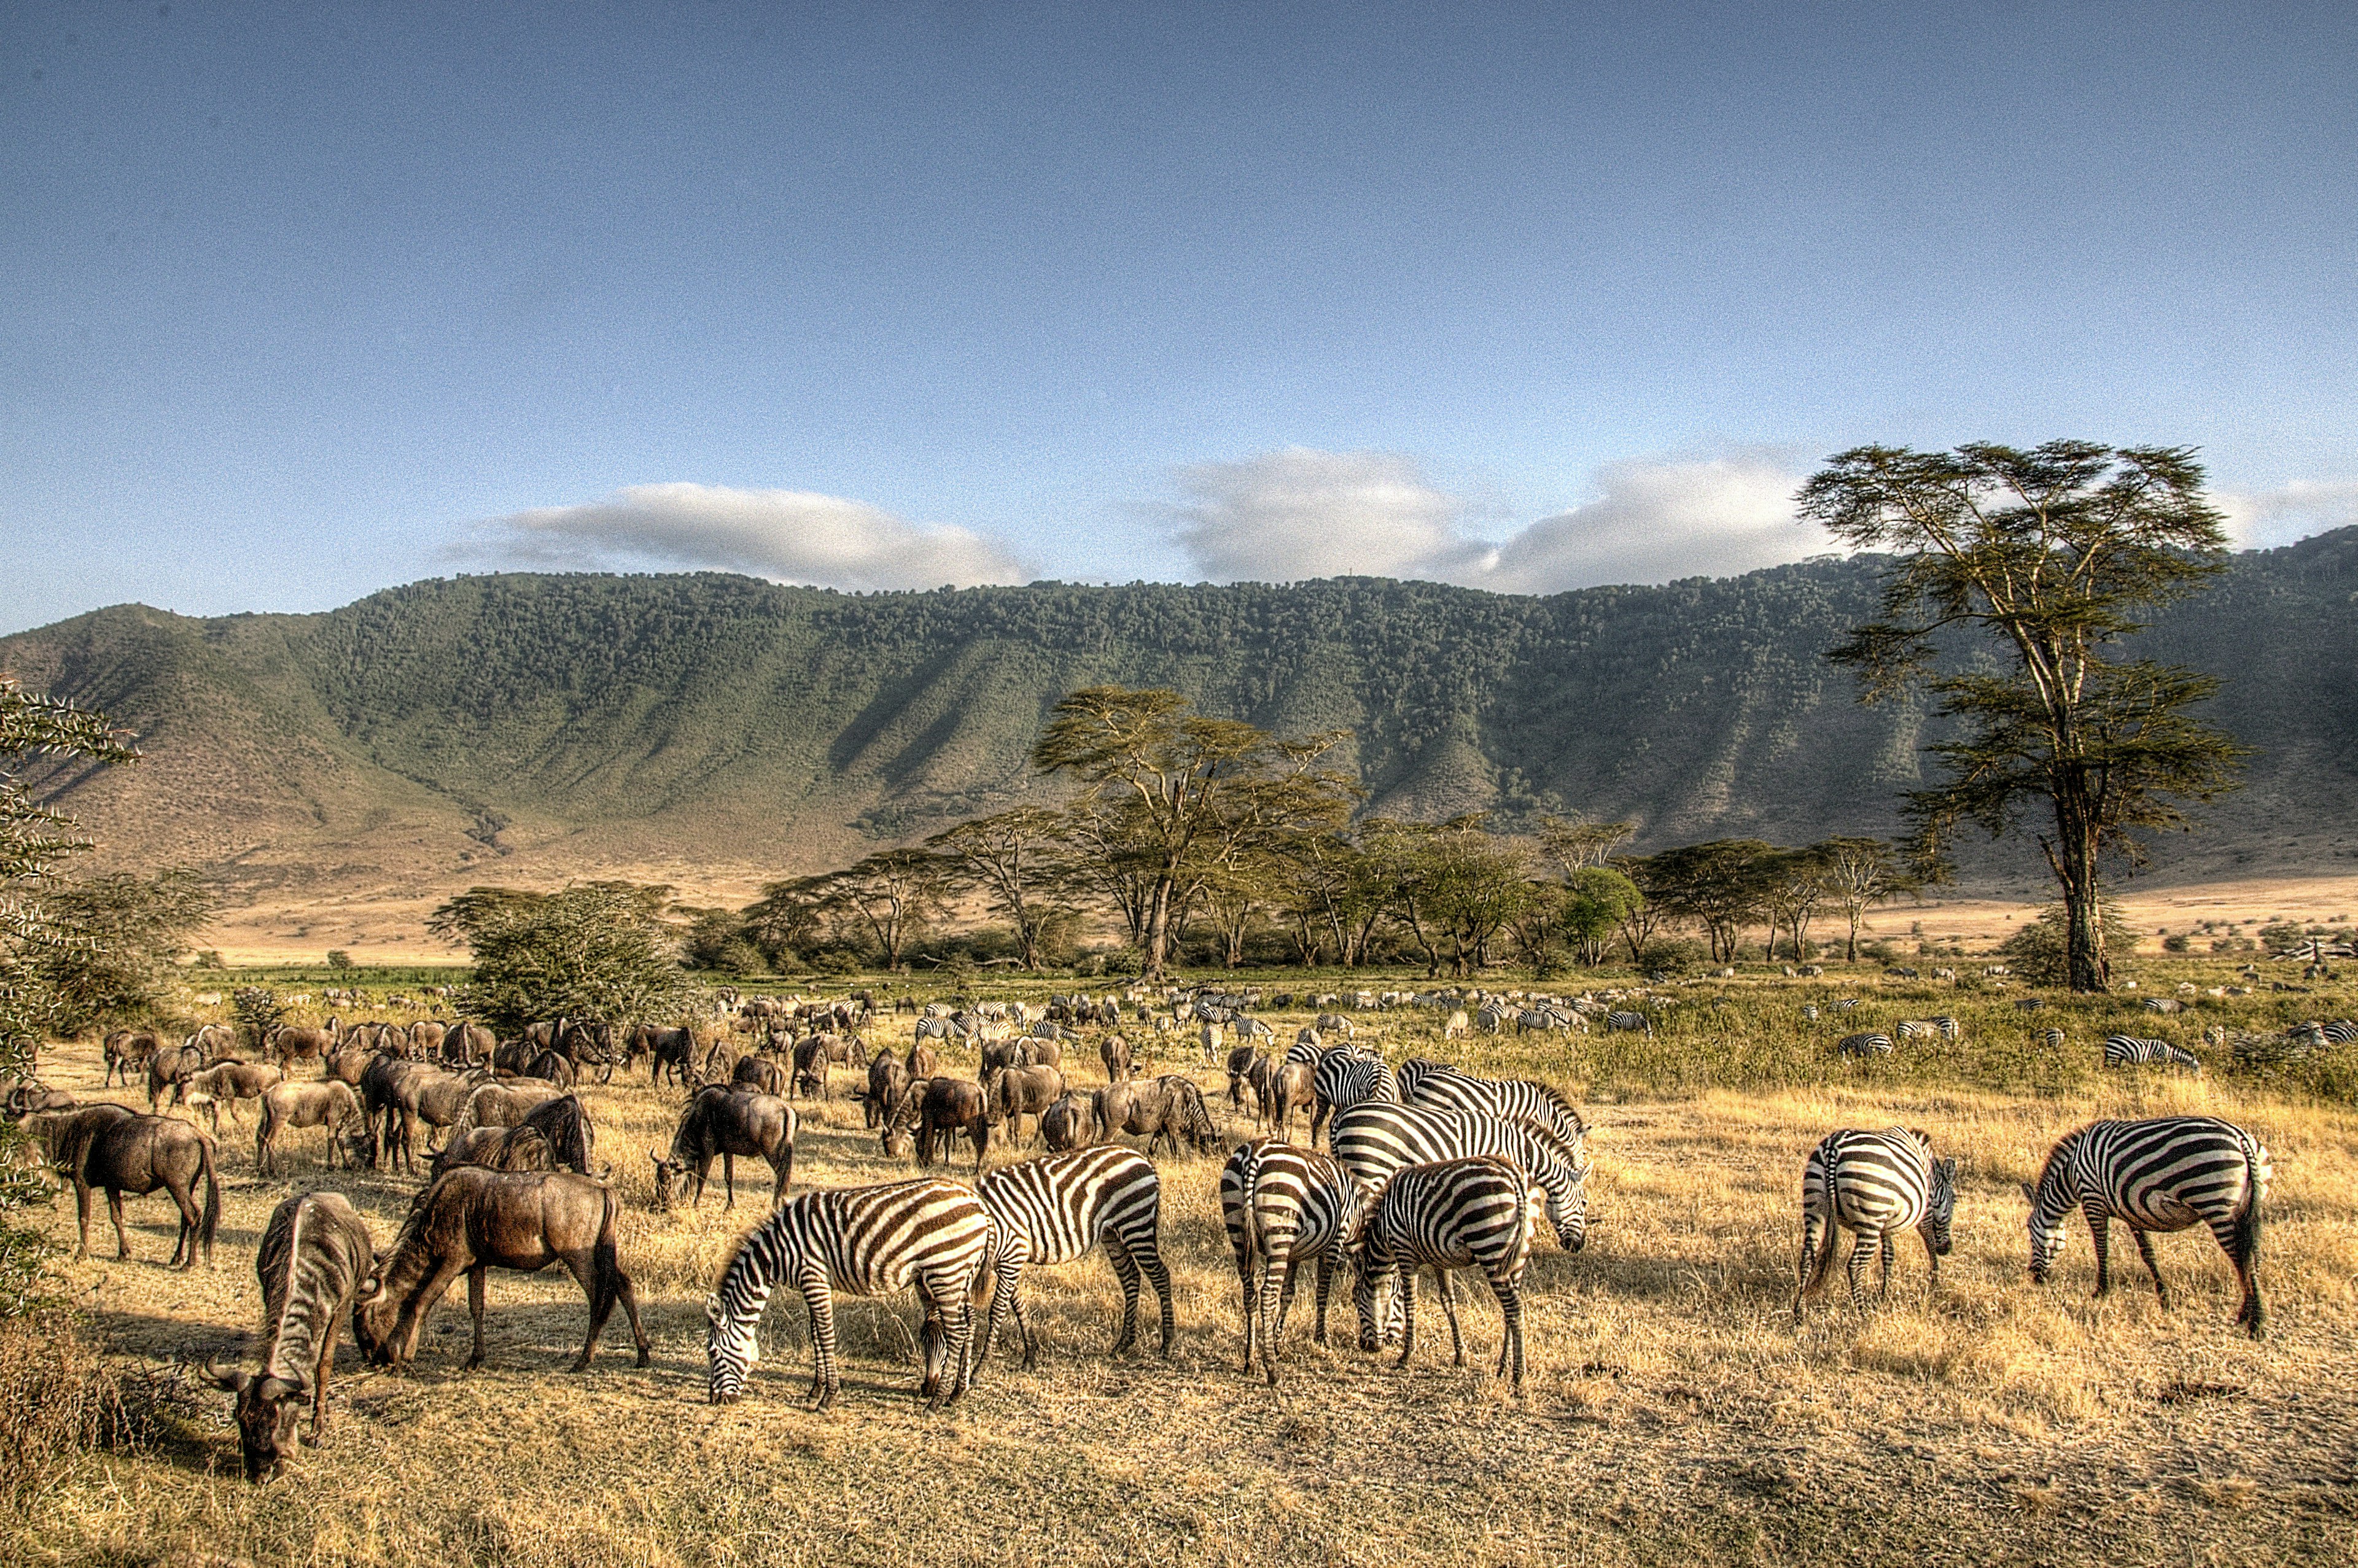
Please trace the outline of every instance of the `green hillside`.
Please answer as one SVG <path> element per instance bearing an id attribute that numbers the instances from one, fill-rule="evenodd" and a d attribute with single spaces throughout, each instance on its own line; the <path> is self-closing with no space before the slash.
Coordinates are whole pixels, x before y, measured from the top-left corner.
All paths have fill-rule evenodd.
<path id="1" fill-rule="evenodd" d="M 1288 731 L 1346 727 L 1374 810 L 1418 816 L 1490 807 L 1506 826 L 1565 807 L 1642 821 L 1644 845 L 1736 833 L 1788 841 L 1892 827 L 1896 793 L 1916 780 L 1925 715 L 1906 706 L 1865 710 L 1821 654 L 1873 605 L 1873 565 L 1832 559 L 1729 579 L 1529 598 L 1379 579 L 1228 587 L 1059 585 L 859 597 L 726 576 L 502 575 L 413 583 L 320 615 L 189 619 L 124 605 L 0 641 L 0 665 L 136 728 L 150 762 L 136 769 L 45 780 L 124 860 L 194 860 L 258 883 L 362 871 L 450 870 L 526 843 L 813 867 L 1040 789 L 1023 760 L 1050 705 L 1080 684 L 1174 685 L 1213 709 Z M 2238 558 L 2226 581 L 2153 630 L 2156 653 L 2228 677 L 2215 717 L 2261 752 L 2249 790 L 2188 847 L 2202 866 L 2309 864 L 2358 845 L 2338 827 L 2358 790 L 2358 697 L 2349 676 L 2358 617 L 2358 529 Z"/>

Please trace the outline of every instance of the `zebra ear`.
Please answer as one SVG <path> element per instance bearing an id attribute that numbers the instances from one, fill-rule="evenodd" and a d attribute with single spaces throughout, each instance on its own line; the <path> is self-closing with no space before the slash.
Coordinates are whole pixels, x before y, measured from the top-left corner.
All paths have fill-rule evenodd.
<path id="1" fill-rule="evenodd" d="M 1954 1156 L 1939 1161 L 1938 1165 L 1943 1180 L 1953 1186 L 1957 1173 L 1959 1162 Z"/>
<path id="2" fill-rule="evenodd" d="M 722 1319 L 722 1304 L 717 1293 L 708 1295 L 704 1303 L 706 1314 L 709 1322 L 718 1325 Z"/>
<path id="3" fill-rule="evenodd" d="M 2027 1182 L 2020 1184 L 2020 1190 L 2027 1202 L 2031 1202 L 2035 1206 L 2036 1195 L 2031 1184 Z"/>

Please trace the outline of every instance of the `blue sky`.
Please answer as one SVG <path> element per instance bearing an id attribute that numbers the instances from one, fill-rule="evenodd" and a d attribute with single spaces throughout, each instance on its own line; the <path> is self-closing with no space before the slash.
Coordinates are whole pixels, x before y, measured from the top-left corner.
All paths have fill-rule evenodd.
<path id="1" fill-rule="evenodd" d="M 726 567 L 861 589 L 1004 580 L 1282 578 L 1366 569 L 1530 590 L 1741 569 L 1825 547 L 1790 521 L 1789 492 L 1820 456 L 1853 444 L 2077 438 L 2200 444 L 2244 540 L 2273 543 L 2358 516 L 2358 12 L 2348 6 L 1573 7 L 335 5 L 283 7 L 108 2 L 0 6 L 0 631 L 133 599 L 194 613 L 325 607 L 410 578 L 503 566 Z"/>

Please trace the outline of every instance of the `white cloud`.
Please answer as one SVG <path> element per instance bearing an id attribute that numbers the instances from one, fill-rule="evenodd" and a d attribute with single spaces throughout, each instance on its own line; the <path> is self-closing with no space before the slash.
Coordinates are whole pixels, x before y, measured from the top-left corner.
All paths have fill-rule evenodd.
<path id="1" fill-rule="evenodd" d="M 2331 529 L 2358 524 L 2358 479 L 2325 481 L 2298 481 L 2273 491 L 2252 492 L 2222 492 L 2213 498 L 2226 516 L 2229 536 L 2239 548 L 2276 547 Z"/>
<path id="2" fill-rule="evenodd" d="M 1177 539 L 1200 574 L 1214 580 L 1290 580 L 1342 575 L 1395 576 L 1527 593 L 1549 593 L 1606 583 L 1651 583 L 1700 575 L 1731 575 L 1827 552 L 1833 545 L 1820 529 L 1796 522 L 1791 498 L 1801 478 L 1766 454 L 1616 464 L 1601 471 L 1598 498 L 1532 524 L 1499 543 L 1468 533 L 1468 506 L 1427 481 L 1411 458 L 1382 452 L 1336 453 L 1291 447 L 1238 462 L 1194 465 L 1177 475 L 1190 500 L 1172 510 Z"/>
<path id="3" fill-rule="evenodd" d="M 632 561 L 658 566 L 724 568 L 784 581 L 861 590 L 897 589 L 1022 582 L 1030 574 L 997 544 L 968 529 L 950 525 L 924 528 L 862 503 L 814 492 L 748 490 L 678 482 L 628 487 L 600 502 L 522 512 L 487 523 L 458 554 L 536 566 L 586 568 Z"/>

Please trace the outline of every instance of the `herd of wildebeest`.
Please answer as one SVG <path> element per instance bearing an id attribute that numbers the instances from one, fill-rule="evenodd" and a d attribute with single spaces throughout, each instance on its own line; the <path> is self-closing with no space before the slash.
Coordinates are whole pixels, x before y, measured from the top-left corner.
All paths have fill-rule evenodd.
<path id="1" fill-rule="evenodd" d="M 588 1298 L 590 1323 L 573 1369 L 587 1368 L 615 1306 L 624 1310 L 642 1368 L 651 1350 L 616 1243 L 619 1202 L 582 1087 L 639 1068 L 686 1095 L 669 1147 L 649 1149 L 655 1206 L 700 1203 L 716 1158 L 729 1205 L 741 1156 L 770 1167 L 770 1217 L 741 1241 L 708 1306 L 709 1393 L 739 1398 L 755 1352 L 753 1325 L 773 1284 L 798 1288 L 811 1307 L 817 1406 L 834 1399 L 832 1291 L 877 1295 L 914 1284 L 924 1309 L 925 1391 L 936 1404 L 958 1397 L 1009 1314 L 1022 1335 L 1022 1271 L 1104 1248 L 1123 1281 L 1123 1346 L 1133 1340 L 1141 1277 L 1156 1288 L 1170 1351 L 1171 1289 L 1159 1252 L 1157 1148 L 1211 1156 L 1228 1143 L 1195 1077 L 1149 1071 L 1154 1050 L 1227 1066 L 1228 1101 L 1260 1134 L 1230 1148 L 1219 1195 L 1244 1296 L 1247 1366 L 1278 1379 L 1274 1352 L 1299 1263 L 1316 1262 L 1319 1340 L 1324 1342 L 1330 1272 L 1351 1274 L 1363 1347 L 1413 1346 L 1416 1271 L 1433 1271 L 1463 1365 L 1450 1270 L 1481 1270 L 1507 1319 L 1498 1370 L 1522 1381 L 1520 1282 L 1542 1217 L 1568 1249 L 1585 1238 L 1585 1124 L 1557 1089 L 1531 1081 L 1482 1079 L 1430 1059 L 1392 1065 L 1354 1036 L 1368 1008 L 1438 1008 L 1443 1040 L 1473 1029 L 1651 1029 L 1647 1013 L 1601 1001 L 1443 992 L 1302 997 L 1316 1018 L 1282 1049 L 1261 1012 L 1294 1007 L 1294 997 L 1176 989 L 977 1005 L 720 995 L 706 1026 L 620 1026 L 565 1017 L 531 1024 L 507 1041 L 470 1022 L 276 1026 L 253 1041 L 216 1023 L 178 1040 L 119 1030 L 103 1040 L 104 1085 L 146 1088 L 147 1112 L 18 1082 L 5 1101 L 76 1195 L 81 1257 L 87 1257 L 93 1195 L 103 1191 L 124 1260 L 124 1195 L 168 1192 L 180 1214 L 172 1266 L 211 1265 L 220 1212 L 219 1119 L 253 1102 L 256 1173 L 280 1173 L 290 1131 L 322 1130 L 325 1162 L 426 1174 L 390 1249 L 341 1195 L 301 1192 L 276 1206 L 256 1253 L 267 1336 L 258 1369 L 209 1368 L 233 1393 L 247 1475 L 266 1479 L 290 1456 L 307 1398 L 314 1443 L 326 1435 L 328 1381 L 344 1322 L 371 1363 L 406 1367 L 432 1307 L 463 1274 L 475 1331 L 470 1368 L 482 1363 L 486 1271 L 565 1267 Z M 2147 1233 L 2209 1222 L 2245 1290 L 2239 1321 L 2258 1333 L 2257 1242 L 2266 1152 L 2229 1124 L 2186 1117 L 2155 1123 L 2098 1123 L 2059 1142 L 2030 1197 L 2033 1276 L 2044 1278 L 2071 1209 L 2087 1216 L 2105 1287 L 2108 1220 L 2125 1218 L 2161 1290 Z M 1838 1230 L 1852 1231 L 1851 1292 L 1878 1252 L 1887 1288 L 1895 1236 L 1916 1229 L 1935 1271 L 1949 1245 L 1954 1169 L 1920 1132 L 1831 1133 L 1805 1170 L 1801 1294 L 1823 1285 Z M 801 1098 L 826 1097 L 834 1067 L 855 1073 L 863 1118 L 885 1157 L 930 1166 L 971 1144 L 974 1181 L 925 1177 L 790 1197 Z M 983 1174 L 994 1140 L 1048 1152 Z M 1069 1049 L 1093 1047 L 1104 1084 L 1083 1093 Z M 906 1043 L 870 1047 L 892 1011 L 911 1013 Z M 940 1053 L 952 1047 L 979 1060 L 974 1079 L 944 1072 Z M 2104 1141 L 2112 1128 L 2146 1129 L 2125 1154 Z M 2157 1160 L 2178 1184 L 2154 1185 Z"/>

